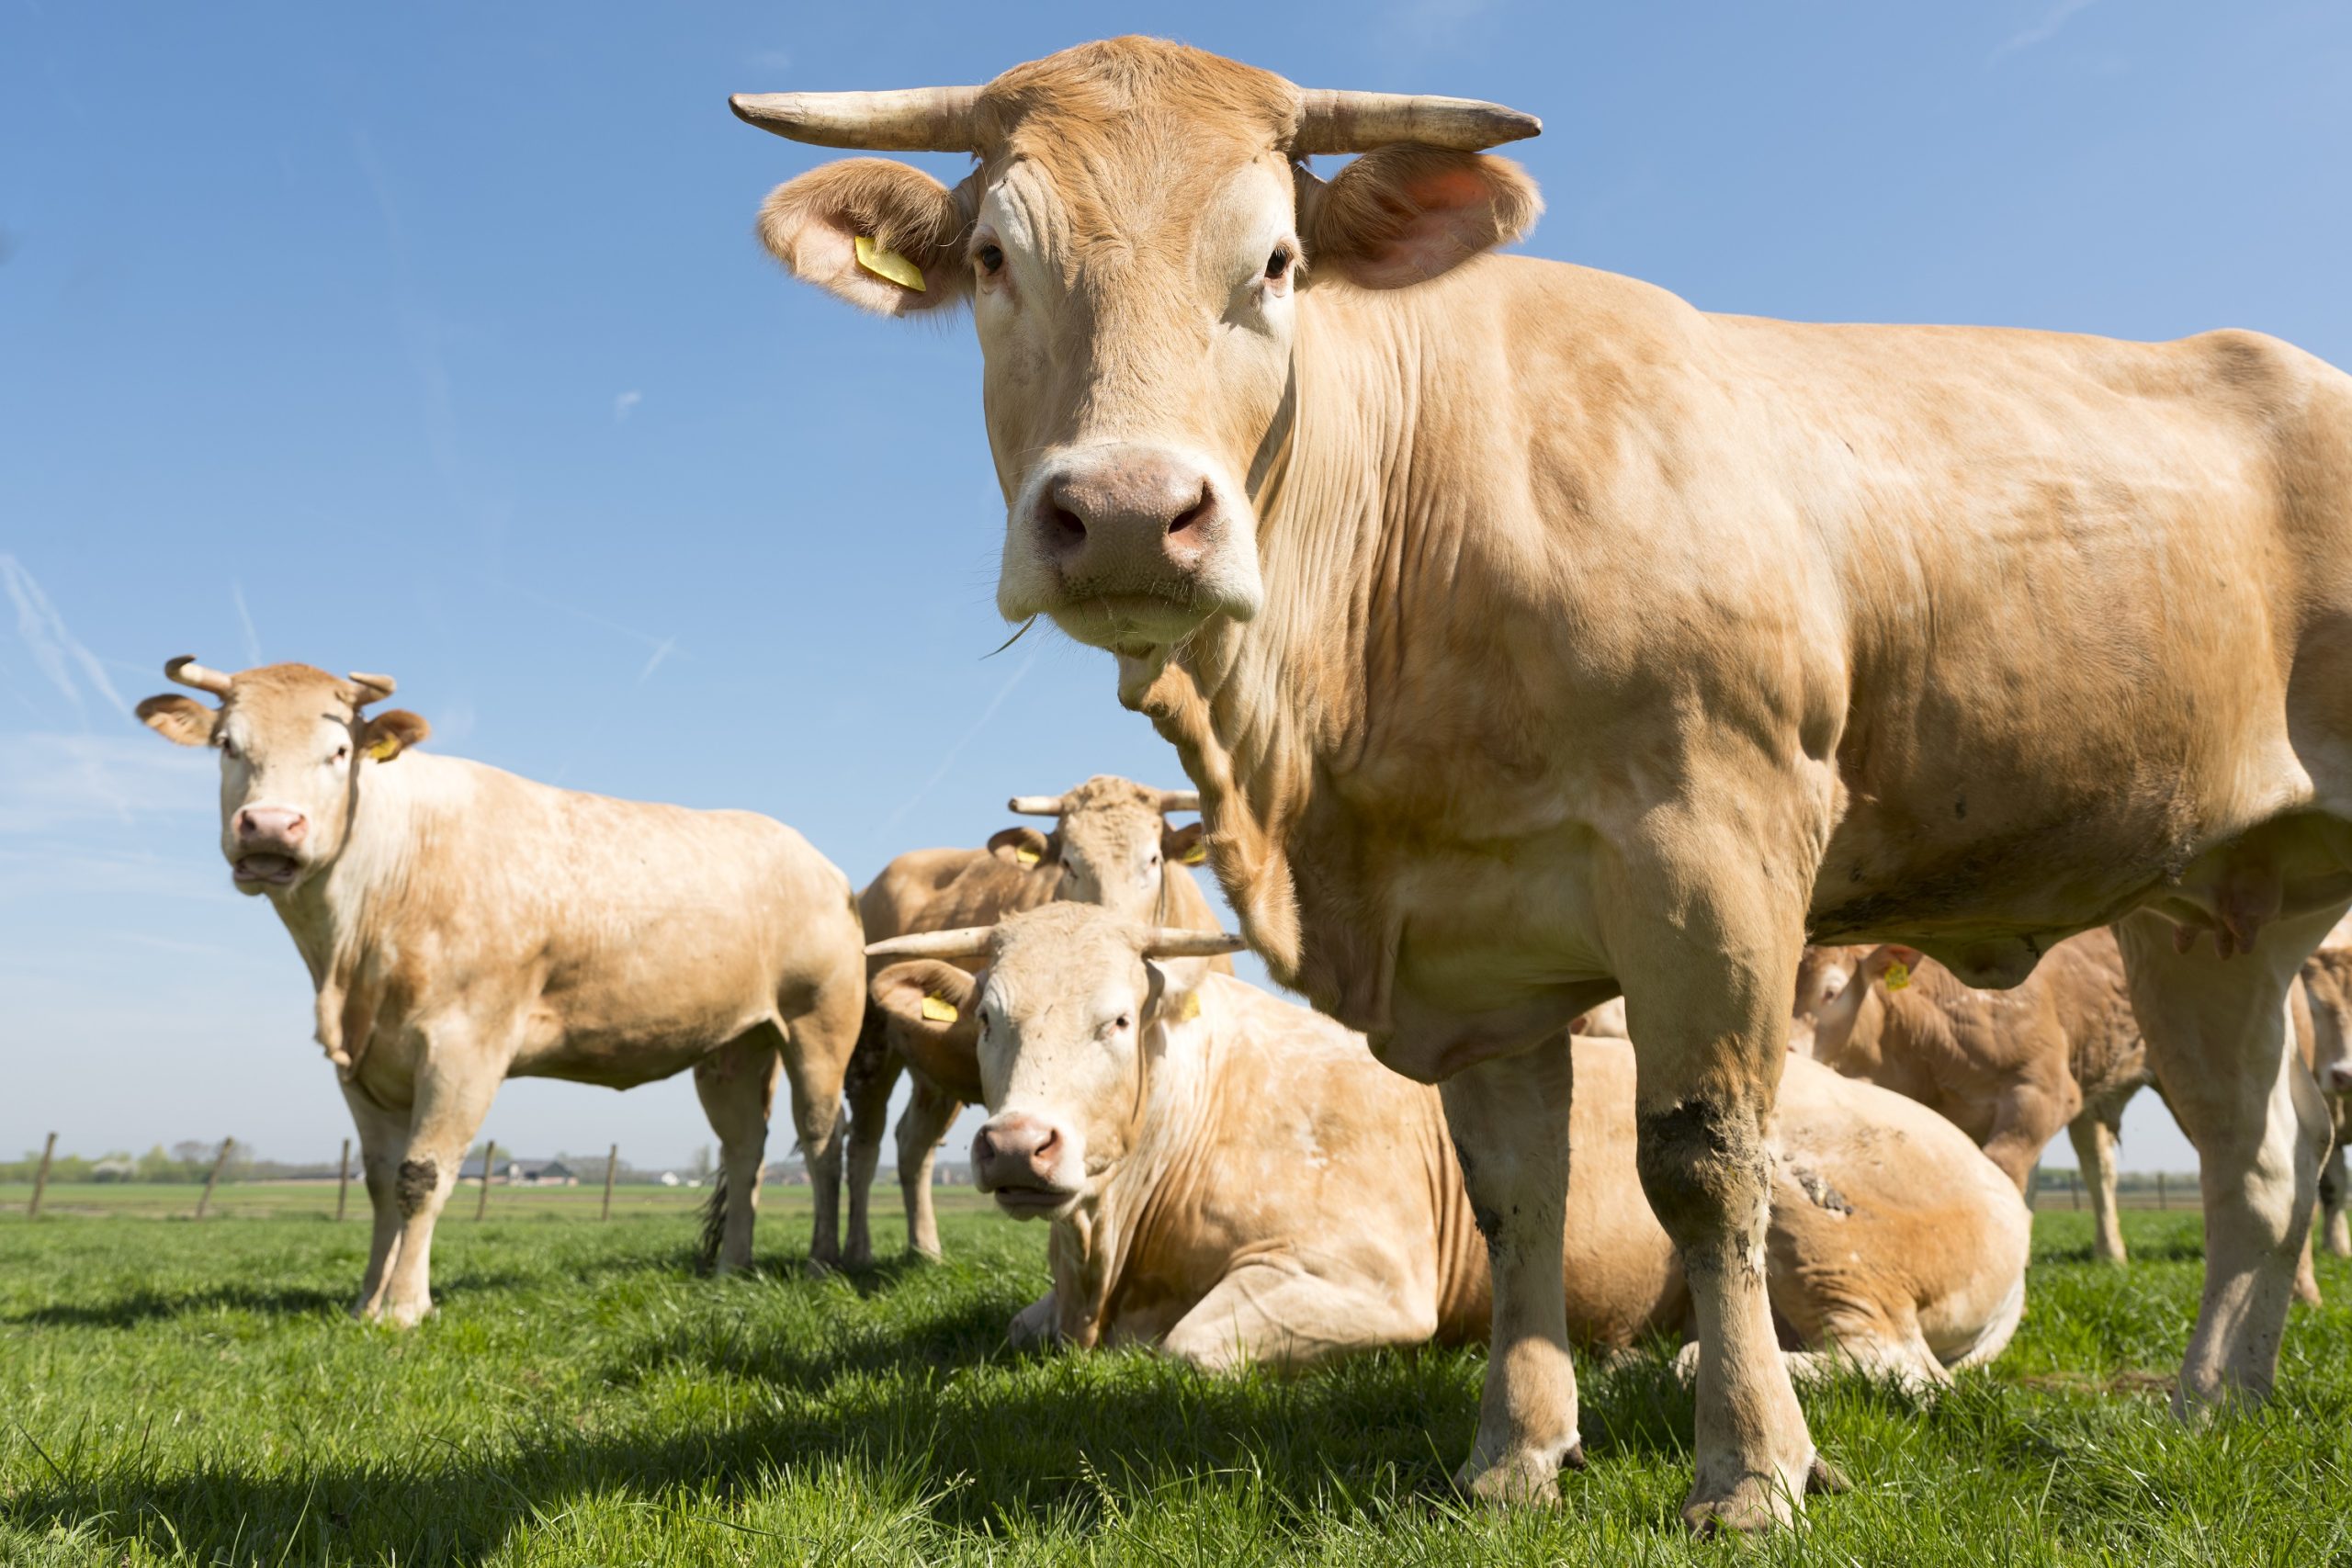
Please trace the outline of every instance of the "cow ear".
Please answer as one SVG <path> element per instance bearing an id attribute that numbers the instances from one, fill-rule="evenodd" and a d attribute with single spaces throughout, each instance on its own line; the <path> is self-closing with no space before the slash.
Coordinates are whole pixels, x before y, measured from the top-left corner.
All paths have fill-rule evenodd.
<path id="1" fill-rule="evenodd" d="M 910 314 L 960 302 L 968 293 L 971 273 L 963 249 L 970 220 L 966 187 L 952 190 L 920 169 L 891 160 L 858 157 L 823 165 L 775 188 L 762 207 L 757 226 L 762 243 L 794 275 L 865 310 L 889 315 Z"/>
<path id="2" fill-rule="evenodd" d="M 362 749 L 368 756 L 379 762 L 392 761 L 408 748 L 420 744 L 429 737 L 430 726 L 422 716 L 411 711 L 395 709 L 387 711 L 369 719 L 361 733 Z"/>
<path id="3" fill-rule="evenodd" d="M 1398 288 L 1441 275 L 1472 256 L 1524 235 L 1543 209 L 1536 183 L 1516 164 L 1505 158 L 1413 145 L 1395 145 L 1368 152 L 1341 169 L 1327 185 L 1301 172 L 1300 225 L 1311 273 L 1330 272 L 1363 288 Z"/>
<path id="4" fill-rule="evenodd" d="M 872 1002 L 887 1015 L 890 1041 L 920 1073 L 968 1104 L 984 1102 L 978 1060 L 977 979 L 960 969 L 934 960 L 911 960 L 887 966 L 870 982 Z"/>
<path id="5" fill-rule="evenodd" d="M 1165 863 L 1187 865 L 1198 865 L 1205 863 L 1204 825 L 1196 822 L 1181 828 L 1163 827 L 1162 852 Z"/>
<path id="6" fill-rule="evenodd" d="M 1034 828 L 1023 826 L 1005 829 L 993 835 L 988 841 L 988 848 L 991 852 L 1025 869 L 1040 863 L 1047 852 L 1049 842 L 1046 834 Z"/>
<path id="7" fill-rule="evenodd" d="M 167 739 L 183 746 L 198 747 L 209 745 L 219 711 L 180 694 L 153 695 L 138 704 L 135 712 L 137 718 Z"/>

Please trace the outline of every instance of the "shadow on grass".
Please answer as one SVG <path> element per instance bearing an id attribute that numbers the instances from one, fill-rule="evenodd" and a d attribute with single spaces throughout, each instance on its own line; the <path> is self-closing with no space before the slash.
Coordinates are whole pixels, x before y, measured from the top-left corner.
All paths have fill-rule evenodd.
<path id="1" fill-rule="evenodd" d="M 51 1304 L 10 1315 L 0 1322 L 21 1326 L 130 1329 L 153 1323 L 227 1310 L 288 1317 L 311 1316 L 325 1312 L 345 1316 L 357 1294 L 356 1277 L 348 1289 L 328 1290 L 314 1287 L 243 1284 L 207 1284 L 182 1290 L 141 1289 L 103 1301 Z M 513 1274 L 464 1271 L 433 1281 L 435 1306 L 470 1295 L 509 1289 L 518 1281 Z"/>

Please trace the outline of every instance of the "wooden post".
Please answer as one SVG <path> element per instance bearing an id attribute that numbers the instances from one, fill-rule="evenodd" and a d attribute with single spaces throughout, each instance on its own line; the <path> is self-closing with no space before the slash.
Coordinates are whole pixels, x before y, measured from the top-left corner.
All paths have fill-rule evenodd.
<path id="1" fill-rule="evenodd" d="M 2168 1197 L 2166 1188 L 2166 1176 L 2160 1170 L 2157 1174 L 2158 1210 L 2168 1209 Z"/>
<path id="2" fill-rule="evenodd" d="M 52 1130 L 48 1135 L 38 1169 L 28 1213 L 28 1219 L 38 1219 L 58 1134 Z"/>
<path id="3" fill-rule="evenodd" d="M 233 1147 L 233 1138 L 224 1138 L 209 1174 L 195 1213 L 195 1218 L 200 1220 L 205 1217 L 215 1186 Z"/>
<path id="4" fill-rule="evenodd" d="M 2069 1180 L 2070 1210 L 2079 1211 L 2081 1204 L 2082 1182 L 2082 1172 L 2078 1169 L 2070 1174 Z"/>
<path id="5" fill-rule="evenodd" d="M 476 1218 L 478 1222 L 485 1217 L 492 1167 L 494 1159 L 495 1145 L 493 1140 L 485 1142 L 481 1192 L 479 1197 Z"/>
<path id="6" fill-rule="evenodd" d="M 611 1145 L 604 1184 L 601 1220 L 609 1222 L 617 1161 L 617 1143 Z"/>
<path id="7" fill-rule="evenodd" d="M 337 1200 L 334 1218 L 338 1224 L 345 1219 L 351 1140 L 347 1137 L 343 1140 L 339 1168 Z"/>

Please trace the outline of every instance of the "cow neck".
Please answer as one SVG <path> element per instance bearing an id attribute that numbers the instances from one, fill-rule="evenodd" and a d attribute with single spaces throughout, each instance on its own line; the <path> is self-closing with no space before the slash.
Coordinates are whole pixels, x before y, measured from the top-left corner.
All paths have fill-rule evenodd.
<path id="1" fill-rule="evenodd" d="M 1178 1022 L 1168 1017 L 1164 1001 L 1144 1034 L 1129 1152 L 1112 1179 L 1071 1215 L 1056 1221 L 1051 1254 L 1064 1336 L 1085 1348 L 1098 1342 L 1128 1269 L 1148 1254 L 1164 1229 L 1192 1211 L 1191 1194 L 1203 1175 L 1202 1154 L 1208 1145 L 1221 1001 L 1214 993 L 1216 976 L 1204 973 L 1194 992 L 1202 1006 L 1194 1017 Z"/>
<path id="2" fill-rule="evenodd" d="M 1448 339 L 1440 302 L 1411 298 L 1419 290 L 1368 291 L 1340 287 L 1303 296 L 1289 390 L 1251 471 L 1264 606 L 1250 623 L 1215 618 L 1157 668 L 1123 659 L 1121 699 L 1148 715 L 1200 788 L 1210 860 L 1251 942 L 1279 980 L 1361 1028 L 1385 1013 L 1392 931 L 1364 931 L 1380 952 L 1342 952 L 1357 921 L 1302 921 L 1301 902 L 1363 911 L 1364 887 L 1301 887 L 1301 876 L 1346 876 L 1345 856 L 1294 854 L 1317 791 L 1342 790 L 1375 744 L 1365 702 L 1370 673 L 1400 670 L 1409 655 L 1406 606 L 1424 586 L 1416 569 L 1459 512 L 1433 502 L 1427 477 L 1441 465 L 1417 459 L 1417 414 Z"/>
<path id="3" fill-rule="evenodd" d="M 325 870 L 273 902 L 311 975 L 316 994 L 316 1038 L 346 1082 L 355 1079 L 387 1001 L 390 964 L 398 946 L 386 939 L 404 905 L 416 847 L 430 829 L 428 797 L 437 773 L 453 765 L 446 759 L 413 754 L 390 763 L 361 761 L 346 818 L 350 825 L 344 848 Z"/>

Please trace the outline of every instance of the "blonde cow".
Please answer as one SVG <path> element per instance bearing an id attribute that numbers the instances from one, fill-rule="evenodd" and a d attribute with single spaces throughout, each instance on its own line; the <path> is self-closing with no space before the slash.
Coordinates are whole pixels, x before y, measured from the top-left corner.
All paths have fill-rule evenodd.
<path id="1" fill-rule="evenodd" d="M 1382 1068 L 1357 1034 L 1200 963 L 1238 944 L 1215 933 L 1140 926 L 1084 907 L 1047 906 L 979 930 L 878 942 L 874 996 L 930 1073 L 995 1112 L 973 1143 L 976 1179 L 1012 1215 L 1051 1218 L 1052 1291 L 1014 1320 L 1016 1343 L 1148 1344 L 1212 1370 L 1248 1360 L 1299 1366 L 1381 1347 L 1485 1339 L 1491 1305 L 1487 1248 L 1437 1092 Z M 2000 1352 L 2021 1313 L 2030 1219 L 2007 1180 L 1957 1130 L 1917 1105 L 1801 1060 L 1790 1061 L 1771 1152 L 1776 1200 L 1766 1251 L 1771 1303 L 1808 1366 L 1837 1358 L 1914 1385 L 1933 1385 Z M 1687 1332 L 1692 1306 L 1669 1240 L 1640 1197 L 1633 1136 L 1634 1055 L 1625 1042 L 1594 1037 L 1573 1044 L 1575 1173 L 1566 1219 L 1565 1313 L 1574 1338 L 1596 1348 L 1623 1348 L 1651 1332 Z"/>
<path id="2" fill-rule="evenodd" d="M 2311 1012 L 2313 1072 L 2330 1107 L 2335 1140 L 2323 1171 L 2320 1187 L 2325 1244 L 2339 1257 L 2352 1257 L 2352 1221 L 2347 1221 L 2347 1143 L 2352 1143 L 2352 942 L 2340 941 L 2352 933 L 2340 931 L 2303 965 L 2301 976 Z"/>
<path id="3" fill-rule="evenodd" d="M 1442 1096 L 1479 1210 L 1497 1217 L 1491 1387 L 1460 1479 L 1482 1497 L 1549 1498 L 1579 1420 L 1560 1303 L 1568 1021 L 1621 992 L 1637 1059 L 1637 1169 L 1690 1280 L 1700 1344 L 1689 1521 L 1755 1529 L 1790 1516 L 1819 1457 L 1781 1360 L 1763 1274 L 1773 1119 L 1795 969 L 1805 942 L 1909 942 L 1980 987 L 2016 985 L 2063 938 L 2114 924 L 2155 1071 L 2203 1163 L 2207 1280 L 2176 1394 L 2185 1417 L 2268 1395 L 2329 1130 L 2319 1095 L 2285 1044 L 2285 992 L 2352 892 L 2352 377 L 2271 337 L 2230 331 L 2154 345 L 2025 330 L 1790 322 L 1706 312 L 1648 283 L 1498 250 L 1531 229 L 1542 201 L 1524 170 L 1483 150 L 1538 132 L 1529 114 L 1463 98 L 1317 89 L 1179 44 L 1128 38 L 1073 48 L 977 85 L 741 96 L 736 112 L 765 130 L 834 147 L 971 153 L 954 187 L 903 162 L 857 157 L 800 172 L 767 197 L 758 231 L 796 276 L 884 315 L 972 310 L 984 422 L 1006 511 L 997 604 L 1112 654 L 1120 701 L 1149 716 L 1201 791 L 1211 863 L 1268 970 Z"/>
<path id="4" fill-rule="evenodd" d="M 980 850 L 944 848 L 910 851 L 891 861 L 859 897 L 867 940 L 985 923 L 1057 898 L 1100 904 L 1131 919 L 1212 931 L 1219 928 L 1216 913 L 1184 866 L 1200 861 L 1201 827 L 1170 825 L 1168 815 L 1198 810 L 1196 793 L 1154 789 L 1117 776 L 1097 775 L 1060 795 L 1017 795 L 1007 803 L 1011 812 L 1052 819 L 1050 832 L 1025 826 L 1001 829 Z M 849 1075 L 848 1228 L 846 1257 L 854 1264 L 871 1257 L 870 1197 L 889 1098 L 908 1061 L 893 1043 L 886 1014 L 869 1008 Z M 934 1259 L 941 1255 L 932 1190 L 932 1172 L 938 1145 L 964 1103 L 916 1066 L 910 1100 L 896 1129 L 898 1164 L 910 1252 Z"/>
<path id="5" fill-rule="evenodd" d="M 355 1315 L 411 1325 L 432 1309 L 428 1265 L 435 1224 L 501 1082 L 536 1075 L 626 1089 L 690 1069 L 722 1155 L 704 1253 L 721 1269 L 747 1267 L 778 1062 L 817 1197 L 812 1260 L 836 1258 L 840 1094 L 864 1009 L 863 939 L 851 885 L 793 829 L 751 812 L 694 810 L 559 790 L 480 763 L 416 751 L 429 727 L 413 712 L 363 712 L 393 694 L 392 679 L 284 663 L 224 675 L 181 657 L 164 667 L 169 679 L 219 699 L 217 707 L 177 694 L 146 698 L 138 716 L 167 739 L 220 753 L 222 850 L 240 892 L 268 898 L 310 968 L 316 990 L 316 1029 L 356 1122 L 375 1227 Z"/>

